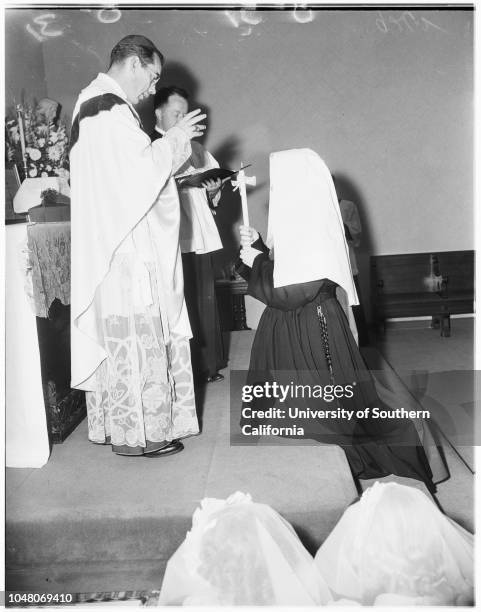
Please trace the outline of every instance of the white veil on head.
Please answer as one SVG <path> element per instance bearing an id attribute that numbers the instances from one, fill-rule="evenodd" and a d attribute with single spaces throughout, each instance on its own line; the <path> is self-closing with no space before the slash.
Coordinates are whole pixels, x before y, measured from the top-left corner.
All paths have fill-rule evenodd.
<path id="1" fill-rule="evenodd" d="M 316 605 L 326 603 L 331 599 L 329 590 L 315 568 L 312 558 L 305 549 L 292 528 L 281 516 L 267 505 L 252 502 L 250 496 L 237 492 L 225 500 L 207 498 L 201 501 L 201 508 L 194 511 L 192 528 L 181 545 L 168 562 L 159 600 L 159 605 Z"/>
<path id="2" fill-rule="evenodd" d="M 345 239 L 344 228 L 334 184 L 328 168 L 321 158 L 311 149 L 294 149 L 270 154 L 270 192 L 267 245 L 274 248 L 274 287 L 278 287 L 328 278 L 339 285 L 346 291 L 350 305 L 355 305 L 359 303 L 351 271 L 348 246 Z"/>
<path id="3" fill-rule="evenodd" d="M 360 501 L 348 508 L 334 529 L 316 554 L 315 563 L 330 588 L 337 596 L 367 605 L 472 605 L 474 596 L 473 589 L 473 537 L 461 527 L 445 516 L 425 494 L 417 488 L 400 485 L 396 483 L 376 483 L 363 494 Z"/>

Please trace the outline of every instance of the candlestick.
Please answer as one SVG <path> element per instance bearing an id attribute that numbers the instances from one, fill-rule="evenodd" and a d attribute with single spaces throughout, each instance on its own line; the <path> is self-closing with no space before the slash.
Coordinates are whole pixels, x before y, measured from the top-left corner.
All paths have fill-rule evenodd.
<path id="1" fill-rule="evenodd" d="M 18 104 L 16 108 L 17 112 L 17 116 L 19 131 L 20 142 L 21 148 L 22 158 L 25 176 L 27 179 L 27 164 L 26 153 L 25 138 L 23 120 L 22 107 Z"/>

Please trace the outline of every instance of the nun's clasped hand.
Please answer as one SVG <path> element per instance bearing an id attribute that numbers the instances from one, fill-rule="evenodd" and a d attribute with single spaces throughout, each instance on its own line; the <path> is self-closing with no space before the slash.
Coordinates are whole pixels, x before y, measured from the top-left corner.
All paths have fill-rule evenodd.
<path id="1" fill-rule="evenodd" d="M 244 225 L 240 225 L 239 229 L 241 241 L 241 247 L 248 247 L 259 238 L 259 233 L 254 228 Z"/>
<path id="2" fill-rule="evenodd" d="M 249 246 L 246 246 L 241 249 L 240 254 L 240 258 L 245 265 L 252 268 L 255 258 L 262 252 Z"/>

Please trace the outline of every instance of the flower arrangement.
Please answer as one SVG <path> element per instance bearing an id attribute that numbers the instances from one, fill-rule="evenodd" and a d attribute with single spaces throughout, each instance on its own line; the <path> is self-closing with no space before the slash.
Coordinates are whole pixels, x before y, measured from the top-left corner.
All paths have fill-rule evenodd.
<path id="1" fill-rule="evenodd" d="M 57 176 L 64 179 L 69 179 L 68 164 L 68 137 L 65 125 L 58 117 L 59 104 L 53 100 L 43 99 L 35 106 L 28 104 L 16 106 L 16 118 L 6 118 L 5 131 L 6 155 L 7 161 L 15 163 L 19 172 L 25 176 L 21 178 L 48 177 Z"/>
<path id="2" fill-rule="evenodd" d="M 55 189 L 47 189 L 41 192 L 42 205 L 46 206 L 51 206 L 56 204 L 57 203 L 57 199 L 58 193 Z"/>

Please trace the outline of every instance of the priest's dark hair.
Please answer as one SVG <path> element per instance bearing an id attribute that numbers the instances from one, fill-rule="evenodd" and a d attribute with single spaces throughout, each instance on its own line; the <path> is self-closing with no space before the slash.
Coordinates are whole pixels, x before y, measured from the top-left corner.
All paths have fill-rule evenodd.
<path id="1" fill-rule="evenodd" d="M 187 91 L 182 88 L 175 86 L 170 86 L 164 87 L 158 89 L 154 97 L 154 110 L 162 106 L 167 103 L 170 96 L 173 95 L 177 95 L 187 100 L 189 99 L 189 95 Z"/>
<path id="2" fill-rule="evenodd" d="M 158 49 L 151 40 L 144 36 L 140 35 L 128 35 L 120 40 L 113 48 L 111 52 L 109 69 L 114 64 L 120 63 L 127 58 L 133 56 L 137 56 L 143 65 L 153 63 L 154 59 L 154 55 L 158 55 L 162 66 L 164 65 L 164 56 Z"/>

